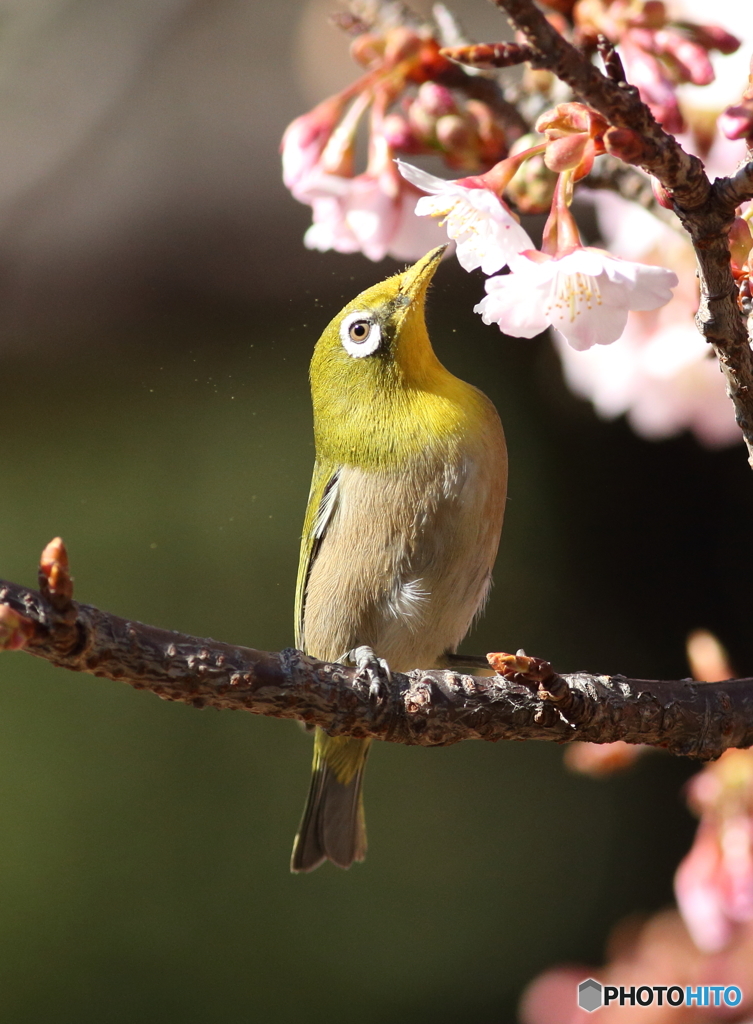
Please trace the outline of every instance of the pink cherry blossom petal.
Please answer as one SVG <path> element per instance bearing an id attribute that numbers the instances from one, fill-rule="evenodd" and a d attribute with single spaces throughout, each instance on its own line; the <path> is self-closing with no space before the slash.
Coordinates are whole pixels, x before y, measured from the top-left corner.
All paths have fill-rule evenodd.
<path id="1" fill-rule="evenodd" d="M 343 253 L 361 252 L 371 260 L 379 261 L 389 254 L 397 259 L 414 260 L 442 242 L 442 234 L 435 222 L 423 223 L 414 214 L 419 192 L 400 178 L 365 173 L 353 178 L 322 174 L 311 175 L 307 185 L 307 202 L 312 206 L 313 222 L 304 237 L 305 247 L 322 251 L 334 250 Z"/>
<path id="2" fill-rule="evenodd" d="M 582 351 L 597 345 L 609 345 L 620 337 L 625 329 L 629 308 L 652 309 L 669 301 L 672 287 L 677 285 L 677 277 L 672 271 L 617 259 L 596 248 L 579 248 L 563 256 L 541 260 L 522 253 L 512 258 L 510 264 L 512 273 L 505 278 L 492 278 L 486 282 L 487 298 L 475 307 L 487 323 L 496 322 L 504 332 L 516 336 L 533 337 L 543 329 L 542 324 L 550 325 L 560 332 L 572 348 Z"/>

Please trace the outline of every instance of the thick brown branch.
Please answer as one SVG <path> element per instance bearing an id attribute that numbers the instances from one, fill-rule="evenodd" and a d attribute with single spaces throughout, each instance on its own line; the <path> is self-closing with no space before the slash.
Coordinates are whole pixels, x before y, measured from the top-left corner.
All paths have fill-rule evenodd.
<path id="1" fill-rule="evenodd" d="M 588 57 L 564 39 L 531 0 L 493 0 L 507 14 L 513 27 L 522 33 L 535 56 L 531 64 L 554 72 L 581 100 L 598 110 L 615 127 L 631 129 L 643 141 L 643 151 L 635 162 L 660 181 L 672 196 L 675 211 L 692 241 L 698 264 L 701 298 L 696 320 L 699 330 L 714 347 L 753 466 L 753 357 L 743 316 L 738 304 L 736 286 L 730 270 L 728 237 L 736 206 L 753 195 L 753 165 L 747 164 L 732 177 L 709 182 L 699 158 L 686 154 L 678 142 L 661 128 L 633 86 L 599 72 Z"/>
<path id="2" fill-rule="evenodd" d="M 446 745 L 466 739 L 538 739 L 565 743 L 576 739 L 600 743 L 619 740 L 664 748 L 673 753 L 706 759 L 719 756 L 726 748 L 753 745 L 753 679 L 707 684 L 688 681 L 647 681 L 583 673 L 557 675 L 546 662 L 515 656 L 497 656 L 496 666 L 508 676 L 478 677 L 440 670 L 394 674 L 390 692 L 370 701 L 368 680 L 361 678 L 355 669 L 324 663 L 291 649 L 274 654 L 181 634 L 129 621 L 72 600 L 64 548 L 55 541 L 46 549 L 41 566 L 43 594 L 0 580 L 0 646 L 23 649 L 60 667 L 124 682 L 167 699 L 204 707 L 237 709 L 319 725 L 331 732 L 409 744 Z"/>
<path id="3" fill-rule="evenodd" d="M 721 197 L 731 210 L 753 198 L 753 160 L 740 167 L 736 173 L 730 177 L 720 181 L 719 186 L 720 199 Z"/>
<path id="4" fill-rule="evenodd" d="M 537 55 L 534 66 L 550 70 L 573 89 L 580 98 L 605 116 L 612 125 L 633 130 L 643 137 L 645 149 L 640 163 L 646 171 L 659 179 L 686 208 L 700 206 L 707 198 L 709 186 L 702 163 L 697 157 L 687 154 L 673 137 L 664 132 L 640 97 L 636 88 L 624 82 L 617 82 L 601 73 L 583 53 L 566 41 L 547 20 L 531 0 L 495 0 L 496 4 L 506 12 L 512 25 L 524 34 L 529 45 Z"/>

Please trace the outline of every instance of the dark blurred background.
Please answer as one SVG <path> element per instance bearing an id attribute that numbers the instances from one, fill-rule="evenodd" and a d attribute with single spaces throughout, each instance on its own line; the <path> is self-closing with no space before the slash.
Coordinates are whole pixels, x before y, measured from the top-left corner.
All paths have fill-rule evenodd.
<path id="1" fill-rule="evenodd" d="M 299 534 L 313 456 L 306 372 L 314 340 L 343 303 L 396 265 L 303 250 L 308 210 L 290 199 L 279 181 L 277 144 L 287 121 L 350 77 L 346 42 L 323 20 L 331 5 L 242 0 L 5 0 L 0 6 L 0 394 L 4 434 L 0 450 L 0 577 L 34 585 L 37 555 L 59 533 L 68 544 L 79 599 L 145 622 L 273 650 L 290 644 Z M 670 903 L 672 873 L 694 832 L 680 792 L 694 765 L 658 754 L 646 757 L 633 772 L 601 783 L 567 773 L 553 744 L 468 744 L 433 750 L 377 745 L 366 782 L 370 857 L 347 874 L 326 865 L 312 876 L 291 877 L 287 860 L 308 784 L 310 741 L 294 724 L 168 704 L 115 683 L 68 674 L 18 653 L 0 660 L 0 1002 L 3 1019 L 18 1024 L 309 1022 L 513 1022 L 520 989 L 540 970 L 559 961 L 598 962 L 614 922 Z M 685 437 L 655 445 L 636 439 L 622 421 L 606 424 L 566 391 L 549 343 L 506 340 L 471 312 L 483 283 L 450 261 L 439 271 L 430 309 L 432 335 L 443 362 L 492 396 L 505 422 L 511 457 L 510 499 L 493 597 L 466 650 L 527 649 L 567 671 L 584 668 L 647 677 L 685 677 L 684 637 L 698 625 L 717 631 L 742 674 L 753 665 L 748 606 L 753 485 L 742 446 L 712 454 Z M 455 5 L 476 37 L 493 37 L 499 17 L 487 4 L 465 0 Z"/>

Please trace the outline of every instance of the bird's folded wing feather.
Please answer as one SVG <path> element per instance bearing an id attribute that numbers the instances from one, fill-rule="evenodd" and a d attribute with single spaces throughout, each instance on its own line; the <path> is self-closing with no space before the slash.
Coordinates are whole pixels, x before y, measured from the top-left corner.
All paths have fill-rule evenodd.
<path id="1" fill-rule="evenodd" d="M 304 523 L 297 581 L 295 607 L 296 647 L 301 650 L 305 650 L 304 621 L 305 595 L 309 576 L 323 538 L 337 506 L 340 467 L 324 460 L 316 460 Z"/>

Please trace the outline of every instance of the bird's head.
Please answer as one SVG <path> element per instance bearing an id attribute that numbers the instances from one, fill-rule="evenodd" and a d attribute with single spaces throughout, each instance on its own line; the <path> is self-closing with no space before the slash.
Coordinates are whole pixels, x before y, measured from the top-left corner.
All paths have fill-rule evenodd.
<path id="1" fill-rule="evenodd" d="M 373 466 L 400 465 L 410 454 L 420 452 L 453 430 L 457 417 L 457 403 L 450 409 L 451 397 L 458 387 L 470 390 L 443 367 L 433 351 L 427 332 L 424 313 L 427 291 L 446 246 L 432 250 L 412 267 L 362 292 L 330 322 L 316 345 L 311 364 L 311 380 L 317 455 L 337 462 Z"/>
<path id="2" fill-rule="evenodd" d="M 420 385 L 422 375 L 433 368 L 437 361 L 428 338 L 424 313 L 427 290 L 446 247 L 442 246 L 433 250 L 407 270 L 369 288 L 352 300 L 327 326 L 316 346 L 311 365 L 311 379 L 315 405 L 320 392 L 347 392 L 353 400 L 368 402 L 373 391 Z"/>

